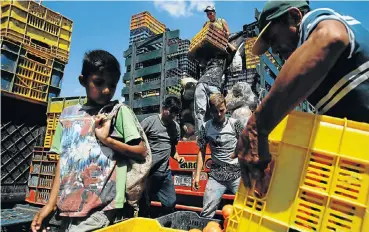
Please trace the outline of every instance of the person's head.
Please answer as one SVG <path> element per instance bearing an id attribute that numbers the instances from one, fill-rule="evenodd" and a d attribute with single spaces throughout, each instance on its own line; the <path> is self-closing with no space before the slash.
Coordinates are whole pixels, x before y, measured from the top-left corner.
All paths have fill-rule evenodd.
<path id="1" fill-rule="evenodd" d="M 204 11 L 207 15 L 208 19 L 212 22 L 214 22 L 216 19 L 216 14 L 215 7 L 213 6 L 207 6 L 205 10 Z"/>
<path id="2" fill-rule="evenodd" d="M 99 105 L 105 105 L 110 102 L 113 97 L 115 93 L 117 84 L 121 75 L 119 63 L 115 57 L 108 52 L 103 50 L 93 50 L 85 53 L 83 61 L 82 71 L 79 77 L 79 81 L 82 86 L 85 87 L 88 100 L 93 103 Z"/>
<path id="3" fill-rule="evenodd" d="M 227 112 L 226 105 L 226 101 L 222 93 L 215 93 L 210 96 L 210 111 L 214 121 L 217 122 L 222 122 L 225 120 L 226 110 Z"/>
<path id="4" fill-rule="evenodd" d="M 259 27 L 260 33 L 252 49 L 252 53 L 255 55 L 261 55 L 267 51 L 271 47 L 273 53 L 278 54 L 284 59 L 287 59 L 297 48 L 299 37 L 299 27 L 305 14 L 311 10 L 307 1 L 277 1 L 269 0 L 265 5 L 259 17 Z"/>
<path id="5" fill-rule="evenodd" d="M 178 97 L 171 96 L 169 97 L 168 97 L 164 100 L 162 108 L 161 116 L 164 121 L 173 121 L 179 113 L 181 108 L 181 102 Z"/>

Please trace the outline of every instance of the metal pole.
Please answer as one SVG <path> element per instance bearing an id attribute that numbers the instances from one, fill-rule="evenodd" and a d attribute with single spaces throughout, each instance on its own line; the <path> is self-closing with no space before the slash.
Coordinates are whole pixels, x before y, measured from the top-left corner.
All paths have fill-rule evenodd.
<path id="1" fill-rule="evenodd" d="M 162 42 L 162 54 L 161 71 L 161 75 L 160 94 L 160 110 L 161 110 L 163 106 L 163 102 L 165 98 L 166 92 L 166 73 L 167 67 L 166 69 L 167 51 L 167 33 L 165 32 L 163 33 Z"/>
<path id="2" fill-rule="evenodd" d="M 136 57 L 136 42 L 133 42 L 132 45 L 131 62 L 130 80 L 129 91 L 129 106 L 132 110 L 133 109 L 133 105 L 134 87 L 134 82 L 135 80 L 134 75 L 135 71 Z"/>

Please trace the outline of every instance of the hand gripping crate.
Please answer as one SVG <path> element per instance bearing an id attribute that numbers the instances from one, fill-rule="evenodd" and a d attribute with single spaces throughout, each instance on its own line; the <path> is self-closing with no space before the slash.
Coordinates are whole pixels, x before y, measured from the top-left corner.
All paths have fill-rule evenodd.
<path id="1" fill-rule="evenodd" d="M 254 191 L 247 189 L 241 183 L 235 199 L 233 212 L 228 223 L 227 232 L 243 232 L 247 231 L 258 232 L 274 231 L 279 232 L 292 230 L 305 231 L 365 232 L 369 230 L 369 124 L 361 123 L 342 119 L 299 112 L 294 111 L 284 119 L 272 132 L 269 136 L 270 148 L 274 164 L 269 187 L 266 197 L 261 199 L 255 196 Z"/>
<path id="2" fill-rule="evenodd" d="M 226 47 L 227 48 L 228 41 L 224 35 L 224 33 L 208 22 L 200 32 L 196 34 L 191 41 L 189 49 L 189 56 L 198 60 L 205 58 L 207 58 L 203 56 L 206 54 L 214 56 L 217 55 L 227 55 Z"/>

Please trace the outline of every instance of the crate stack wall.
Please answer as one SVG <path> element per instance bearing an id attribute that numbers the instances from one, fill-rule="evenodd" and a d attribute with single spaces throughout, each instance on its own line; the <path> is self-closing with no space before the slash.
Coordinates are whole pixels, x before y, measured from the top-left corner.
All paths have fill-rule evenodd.
<path id="1" fill-rule="evenodd" d="M 65 65 L 68 63 L 73 25 L 72 21 L 64 16 L 45 7 L 34 1 L 20 1 L 6 0 L 1 2 L 1 35 L 0 39 L 1 45 L 1 59 L 2 93 L 6 95 L 29 101 L 47 104 L 48 99 L 59 96 L 61 90 L 61 86 Z"/>
<path id="2" fill-rule="evenodd" d="M 163 38 L 164 34 L 160 34 L 155 37 L 152 42 L 145 45 L 137 47 L 135 58 L 133 62 L 135 68 L 134 71 L 134 83 L 132 89 L 130 85 L 132 66 L 132 54 L 128 55 L 125 63 L 127 70 L 123 77 L 123 79 L 125 86 L 122 91 L 122 95 L 123 95 L 127 104 L 130 105 L 134 112 L 140 120 L 154 113 L 159 113 L 160 105 L 161 81 L 162 70 L 164 67 L 162 56 L 163 49 L 168 49 L 168 53 L 166 56 L 166 69 L 168 70 L 165 74 L 166 81 L 165 86 L 165 95 L 174 94 L 179 93 L 178 88 L 179 79 L 182 73 L 177 66 L 178 66 L 178 58 L 172 55 L 177 52 L 176 46 L 179 46 L 178 42 L 180 38 L 176 37 L 167 39 L 165 44 L 163 44 Z M 129 95 L 132 90 L 132 106 L 130 103 Z M 167 31 L 166 33 L 170 33 L 179 34 L 179 32 L 171 32 Z M 135 46 L 140 43 L 135 42 Z M 140 52 L 143 50 L 148 52 Z"/>
<path id="3" fill-rule="evenodd" d="M 179 38 L 179 31 L 177 36 L 172 37 L 167 40 L 166 44 L 162 44 L 164 33 L 172 33 L 165 26 L 165 24 L 161 23 L 157 20 L 148 12 L 142 12 L 132 16 L 131 20 L 130 35 L 130 41 L 129 50 L 134 42 L 136 46 L 136 51 L 134 65 L 134 71 L 135 75 L 133 88 L 130 87 L 130 72 L 132 72 L 132 54 L 125 56 L 126 73 L 123 78 L 125 86 L 122 91 L 122 95 L 125 99 L 126 103 L 129 104 L 130 91 L 132 91 L 133 105 L 131 106 L 138 117 L 140 119 L 151 114 L 158 113 L 160 106 L 161 80 L 161 69 L 163 68 L 162 49 L 168 49 L 165 63 L 170 66 L 164 74 L 166 79 L 165 88 L 165 95 L 174 95 L 179 96 L 181 90 L 180 79 L 186 77 L 196 77 L 196 63 L 188 57 L 188 52 L 190 44 L 190 40 L 183 40 Z M 140 43 L 154 38 L 156 35 L 158 39 L 143 46 L 140 46 Z M 173 35 L 178 32 L 173 31 Z"/>
<path id="4" fill-rule="evenodd" d="M 3 0 L 1 4 L 1 27 L 0 31 L 1 67 L 1 93 L 3 114 L 1 120 L 2 147 L 1 158 L 1 179 L 2 199 L 9 201 L 23 202 L 25 198 L 29 172 L 34 146 L 43 146 L 46 130 L 46 123 L 47 103 L 51 98 L 59 96 L 61 89 L 65 66 L 68 63 L 73 25 L 72 21 L 60 14 L 53 11 L 34 1 L 23 1 Z"/>
<path id="5" fill-rule="evenodd" d="M 26 101 L 22 101 L 10 97 L 2 96 L 1 102 L 2 106 L 1 129 L 1 200 L 8 203 L 13 202 L 23 202 L 25 198 L 26 194 L 28 175 L 34 147 L 42 145 L 45 131 L 46 113 L 46 107 L 38 104 L 34 104 Z"/>

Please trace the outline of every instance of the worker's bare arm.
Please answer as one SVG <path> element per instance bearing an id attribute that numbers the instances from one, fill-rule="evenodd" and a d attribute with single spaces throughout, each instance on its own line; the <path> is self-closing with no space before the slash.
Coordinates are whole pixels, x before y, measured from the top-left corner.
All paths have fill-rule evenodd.
<path id="1" fill-rule="evenodd" d="M 228 24 L 224 19 L 223 21 L 223 25 L 226 37 L 228 38 L 230 34 L 230 32 Z"/>
<path id="2" fill-rule="evenodd" d="M 332 20 L 327 20 L 319 23 L 310 36 L 289 58 L 282 68 L 269 93 L 264 99 L 250 118 L 238 141 L 235 151 L 238 157 L 241 166 L 243 183 L 247 186 L 251 186 L 251 179 L 260 179 L 271 158 L 269 153 L 268 144 L 268 135 L 279 122 L 302 101 L 311 94 L 322 81 L 349 44 L 349 37 L 345 27 L 341 22 Z"/>
<path id="3" fill-rule="evenodd" d="M 302 101 L 310 95 L 324 79 L 327 74 L 342 54 L 349 44 L 349 36 L 345 26 L 341 22 L 334 20 L 326 20 L 319 23 L 310 36 L 307 41 L 292 54 L 282 68 L 269 93 L 257 109 L 255 113 L 257 120 L 259 134 L 268 135 L 273 128 L 293 109 Z"/>

